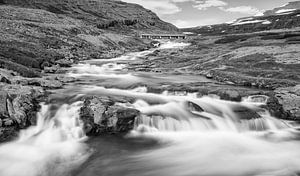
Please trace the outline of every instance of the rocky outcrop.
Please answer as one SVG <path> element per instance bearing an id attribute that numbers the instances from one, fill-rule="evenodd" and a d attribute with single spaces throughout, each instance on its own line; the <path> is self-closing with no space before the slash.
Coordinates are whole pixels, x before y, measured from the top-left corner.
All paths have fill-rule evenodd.
<path id="1" fill-rule="evenodd" d="M 94 96 L 84 99 L 84 105 L 80 111 L 80 117 L 84 124 L 84 130 L 87 135 L 96 135 L 107 134 L 120 133 L 127 132 L 133 129 L 134 123 L 136 117 L 140 116 L 140 112 L 135 109 L 128 108 L 117 103 L 124 103 L 129 100 L 121 99 L 113 100 L 108 97 L 98 97 Z"/>
<path id="2" fill-rule="evenodd" d="M 18 131 L 36 123 L 36 114 L 39 108 L 39 105 L 37 99 L 42 96 L 44 92 L 41 88 L 37 87 L 33 87 L 17 85 L 0 84 L 0 142 L 1 142 L 13 139 L 17 136 Z"/>
<path id="3" fill-rule="evenodd" d="M 279 88 L 274 91 L 275 92 L 275 96 L 278 100 L 278 101 L 282 106 L 283 110 L 287 113 L 287 118 L 291 120 L 300 120 L 300 85 L 296 85 L 298 86 L 283 88 Z"/>

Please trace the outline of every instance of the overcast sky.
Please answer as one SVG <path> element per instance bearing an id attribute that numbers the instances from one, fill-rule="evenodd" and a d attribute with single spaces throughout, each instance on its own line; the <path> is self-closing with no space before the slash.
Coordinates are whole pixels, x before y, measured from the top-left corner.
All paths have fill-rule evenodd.
<path id="1" fill-rule="evenodd" d="M 172 23 L 178 27 L 190 27 L 228 22 L 241 17 L 251 16 L 259 14 L 266 10 L 272 9 L 283 5 L 294 0 L 122 0 L 126 2 L 136 3 L 141 5 L 155 12 L 162 19 L 168 22 Z"/>

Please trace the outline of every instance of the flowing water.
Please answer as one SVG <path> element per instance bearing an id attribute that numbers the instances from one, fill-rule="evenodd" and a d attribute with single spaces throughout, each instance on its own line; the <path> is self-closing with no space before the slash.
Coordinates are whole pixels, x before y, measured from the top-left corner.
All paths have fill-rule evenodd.
<path id="1" fill-rule="evenodd" d="M 204 77 L 189 75 L 178 75 L 155 73 L 129 72 L 126 68 L 127 63 L 142 59 L 155 50 L 143 51 L 145 52 L 132 53 L 113 59 L 93 60 L 73 66 L 67 75 L 79 79 L 74 83 L 66 85 L 64 89 L 56 92 L 52 95 L 54 100 L 51 104 L 41 103 L 41 109 L 38 115 L 38 124 L 21 132 L 17 140 L 0 146 L 0 176 L 94 176 L 98 175 L 107 176 L 237 176 L 293 176 L 300 172 L 300 142 L 297 127 L 286 122 L 273 117 L 260 106 L 265 104 L 267 97 L 246 97 L 241 103 L 225 101 L 209 97 L 200 97 L 195 93 L 191 93 L 184 91 L 156 93 L 150 92 L 146 86 L 160 85 L 165 86 L 172 83 L 211 82 Z M 136 100 L 133 104 L 126 103 L 118 105 L 137 109 L 143 114 L 135 120 L 135 128 L 125 136 L 117 135 L 107 135 L 87 138 L 82 129 L 83 125 L 79 118 L 79 110 L 82 104 L 79 97 L 89 95 L 104 95 L 130 97 Z M 180 43 L 165 43 L 159 49 L 167 49 L 177 47 L 184 47 L 188 44 Z M 258 113 L 259 117 L 253 114 L 254 111 Z"/>

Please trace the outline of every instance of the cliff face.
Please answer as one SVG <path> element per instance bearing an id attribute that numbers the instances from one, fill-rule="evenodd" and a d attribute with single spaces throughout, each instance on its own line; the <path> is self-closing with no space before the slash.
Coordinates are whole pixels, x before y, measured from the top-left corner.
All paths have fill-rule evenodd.
<path id="1" fill-rule="evenodd" d="M 284 6 L 276 8 L 272 10 L 267 11 L 261 16 L 256 16 L 238 19 L 236 21 L 228 23 L 199 27 L 193 28 L 181 29 L 186 32 L 192 32 L 197 34 L 210 35 L 230 34 L 241 33 L 248 33 L 268 30 L 279 29 L 289 29 L 297 27 L 300 27 L 300 1 L 299 1 L 289 3 Z"/>
<path id="2" fill-rule="evenodd" d="M 178 29 L 173 25 L 165 22 L 159 19 L 157 15 L 151 11 L 146 9 L 139 5 L 127 3 L 121 1 L 115 0 L 50 0 L 2 0 L 2 4 L 12 5 L 26 8 L 41 9 L 57 14 L 64 15 L 72 18 L 81 20 L 88 24 L 96 25 L 98 28 L 103 29 L 115 28 L 144 30 L 160 30 L 175 31 Z"/>

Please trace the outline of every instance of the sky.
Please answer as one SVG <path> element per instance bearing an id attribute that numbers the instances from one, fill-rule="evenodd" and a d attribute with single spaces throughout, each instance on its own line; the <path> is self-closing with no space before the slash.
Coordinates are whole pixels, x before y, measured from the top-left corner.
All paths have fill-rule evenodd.
<path id="1" fill-rule="evenodd" d="M 187 27 L 191 27 L 207 25 L 223 23 L 232 21 L 238 18 L 262 14 L 265 10 L 269 10 L 283 5 L 294 0 L 121 0 L 126 2 L 140 4 L 146 8 L 151 10 L 157 14 L 162 20 L 169 22 L 181 28 Z"/>

